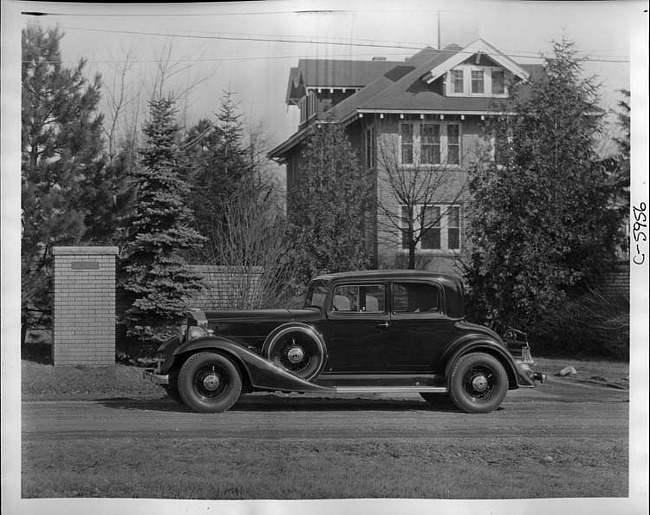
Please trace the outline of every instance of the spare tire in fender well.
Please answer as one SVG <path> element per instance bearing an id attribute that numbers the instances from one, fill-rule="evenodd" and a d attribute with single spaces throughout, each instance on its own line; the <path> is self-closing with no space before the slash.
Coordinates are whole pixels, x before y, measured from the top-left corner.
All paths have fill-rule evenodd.
<path id="1" fill-rule="evenodd" d="M 321 373 L 327 360 L 327 351 L 323 337 L 315 328 L 307 324 L 299 322 L 291 322 L 282 325 L 273 330 L 267 337 L 262 347 L 262 356 L 289 372 L 307 381 L 313 379 Z"/>

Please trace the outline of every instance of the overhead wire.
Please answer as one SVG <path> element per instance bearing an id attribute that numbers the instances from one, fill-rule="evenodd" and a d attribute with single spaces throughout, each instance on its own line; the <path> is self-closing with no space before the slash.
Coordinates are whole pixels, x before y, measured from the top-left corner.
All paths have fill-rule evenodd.
<path id="1" fill-rule="evenodd" d="M 220 40 L 249 42 L 304 44 L 327 45 L 349 47 L 372 48 L 401 51 L 393 55 L 404 55 L 404 51 L 418 51 L 430 45 L 413 43 L 402 44 L 387 42 L 377 43 L 354 41 L 319 40 L 311 38 L 305 39 L 290 39 L 283 37 L 265 35 L 225 34 L 210 35 L 186 34 L 100 29 L 72 27 L 61 27 L 67 30 L 71 30 L 112 34 L 128 34 L 136 36 L 146 36 L 210 40 Z M 263 60 L 306 58 L 302 56 L 268 56 L 259 56 L 215 57 L 190 59 L 184 58 L 178 61 L 193 61 L 200 62 L 223 61 Z M 585 52 L 579 52 L 581 60 L 588 62 L 615 63 L 630 63 L 629 59 L 618 56 L 595 56 Z M 512 58 L 544 60 L 543 55 L 533 55 L 534 52 L 520 51 L 516 53 L 508 52 L 502 54 Z M 130 62 L 156 62 L 160 59 L 141 59 L 139 60 L 130 60 Z M 114 60 L 96 60 L 93 62 L 125 62 L 125 60 Z M 462 49 L 458 53 L 472 54 L 472 52 L 466 52 Z"/>

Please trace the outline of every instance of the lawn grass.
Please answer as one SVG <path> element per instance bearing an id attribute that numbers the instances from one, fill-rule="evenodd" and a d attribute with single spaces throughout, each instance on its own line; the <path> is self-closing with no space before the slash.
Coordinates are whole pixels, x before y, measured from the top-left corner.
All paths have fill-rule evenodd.
<path id="1" fill-rule="evenodd" d="M 627 495 L 627 444 L 625 438 L 550 438 L 446 439 L 442 442 L 434 439 L 333 439 L 315 440 L 293 439 L 273 440 L 204 438 L 155 440 L 124 437 L 108 441 L 98 438 L 65 440 L 54 445 L 47 441 L 24 441 L 23 446 L 22 498 L 67 497 L 86 497 L 192 499 L 312 499 L 345 498 L 506 499 L 565 497 L 623 497 Z"/>
<path id="2" fill-rule="evenodd" d="M 26 401 L 31 400 L 96 400 L 116 398 L 151 399 L 165 397 L 163 389 L 144 380 L 142 376 L 142 367 L 126 365 L 119 363 L 112 367 L 92 367 L 74 366 L 56 367 L 50 364 L 25 359 L 21 361 L 22 380 L 22 399 Z M 535 358 L 535 369 L 553 376 L 569 364 L 577 370 L 577 375 L 563 378 L 568 381 L 592 382 L 618 388 L 627 389 L 629 384 L 629 363 L 620 361 Z"/>
<path id="3" fill-rule="evenodd" d="M 547 373 L 550 376 L 559 376 L 560 371 L 568 366 L 572 367 L 578 372 L 574 375 L 568 375 L 563 378 L 569 381 L 576 381 L 603 385 L 621 389 L 629 389 L 629 362 L 599 359 L 578 359 L 556 358 L 540 358 L 534 357 L 535 364 L 534 369 Z"/>
<path id="4" fill-rule="evenodd" d="M 162 388 L 144 380 L 142 376 L 143 368 L 119 364 L 109 367 L 72 366 L 56 367 L 52 365 L 23 360 L 21 364 L 21 387 L 23 400 L 96 400 L 116 398 L 152 399 L 164 397 L 165 393 Z"/>

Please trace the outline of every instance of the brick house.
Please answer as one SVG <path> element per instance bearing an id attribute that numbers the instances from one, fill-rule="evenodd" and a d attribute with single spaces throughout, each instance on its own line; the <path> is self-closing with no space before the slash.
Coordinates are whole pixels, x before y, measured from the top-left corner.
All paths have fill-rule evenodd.
<path id="1" fill-rule="evenodd" d="M 410 244 L 414 247 L 417 267 L 453 272 L 459 259 L 467 252 L 465 214 L 467 199 L 467 170 L 480 156 L 494 154 L 484 129 L 486 117 L 495 112 L 498 100 L 508 97 L 510 83 L 528 80 L 531 74 L 541 71 L 540 65 L 520 65 L 481 38 L 464 48 L 453 45 L 439 51 L 428 46 L 404 61 L 390 61 L 380 58 L 365 61 L 349 60 L 300 59 L 297 67 L 291 69 L 286 98 L 287 105 L 300 107 L 300 122 L 297 132 L 270 152 L 268 156 L 286 166 L 288 201 L 295 190 L 296 178 L 301 172 L 301 152 L 307 138 L 319 123 L 338 123 L 344 127 L 363 164 L 369 169 L 378 209 L 368 215 L 365 244 L 377 268 L 406 267 Z"/>

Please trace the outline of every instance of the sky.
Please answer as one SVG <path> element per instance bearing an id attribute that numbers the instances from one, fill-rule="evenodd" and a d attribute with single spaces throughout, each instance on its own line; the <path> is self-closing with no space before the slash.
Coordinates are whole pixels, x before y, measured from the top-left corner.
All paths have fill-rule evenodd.
<path id="1" fill-rule="evenodd" d="M 213 115 L 225 90 L 235 93 L 241 112 L 252 125 L 262 125 L 272 146 L 282 142 L 298 129 L 299 109 L 284 104 L 290 68 L 301 58 L 370 59 L 380 55 L 392 60 L 405 59 L 425 46 L 452 43 L 467 44 L 479 36 L 519 63 L 541 63 L 540 55 L 551 55 L 552 41 L 567 36 L 586 59 L 584 73 L 597 75 L 602 83 L 602 106 L 609 109 L 620 99 L 618 89 L 632 89 L 633 157 L 632 204 L 647 214 L 648 40 L 647 2 L 627 1 L 584 2 L 387 0 L 365 1 L 315 0 L 309 1 L 228 2 L 191 4 L 98 4 L 2 1 L 2 379 L 3 459 L 6 440 L 20 440 L 20 383 L 19 364 L 19 336 L 20 160 L 20 30 L 32 22 L 46 27 L 57 25 L 66 33 L 61 43 L 64 60 L 71 67 L 81 58 L 87 59 L 88 75 L 102 73 L 105 108 L 112 92 L 117 92 L 122 70 L 128 64 L 125 79 L 127 98 L 142 106 L 151 93 L 162 57 L 166 56 L 169 89 L 178 95 L 190 89 L 178 111 L 187 124 Z M 644 442 L 647 461 L 647 331 L 648 301 L 647 288 L 632 288 L 632 319 L 646 322 L 632 325 L 631 398 L 631 440 Z M 632 267 L 633 285 L 648 285 L 647 243 L 641 249 L 646 259 L 642 267 Z M 645 493 L 647 506 L 647 473 L 632 476 L 631 494 Z M 32 504 L 30 509 L 52 513 L 71 513 L 69 505 Z M 517 512 L 547 513 L 543 505 L 526 504 Z M 606 504 L 589 504 L 591 515 L 606 514 Z M 483 512 L 503 513 L 503 505 L 481 504 Z M 152 513 L 163 506 L 137 505 L 141 513 Z M 457 513 L 447 504 L 437 507 L 437 513 Z M 20 462 L 20 445 L 11 448 L 15 462 Z M 282 506 L 268 505 L 269 513 L 282 513 Z M 8 488 L 15 494 L 20 485 L 18 477 Z M 20 11 L 47 13 L 40 16 L 23 15 Z M 476 505 L 470 505 L 464 513 L 476 513 Z M 304 512 L 299 504 L 292 512 Z M 7 479 L 3 468 L 3 489 Z M 11 389 L 19 395 L 6 395 Z M 510 502 L 508 509 L 518 511 Z"/>
<path id="2" fill-rule="evenodd" d="M 20 26 L 36 22 L 45 27 L 57 25 L 66 33 L 60 45 L 64 60 L 72 66 L 81 58 L 87 59 L 88 76 L 100 71 L 104 82 L 104 100 L 117 91 L 121 72 L 128 66 L 125 77 L 127 97 L 143 106 L 153 87 L 161 60 L 167 60 L 166 89 L 182 97 L 178 111 L 184 123 L 194 123 L 200 118 L 213 116 L 225 91 L 233 92 L 243 115 L 251 125 L 263 127 L 271 145 L 279 144 L 298 129 L 299 108 L 286 106 L 285 99 L 290 68 L 297 65 L 299 58 L 368 59 L 378 56 L 401 61 L 428 45 L 435 47 L 452 43 L 466 45 L 479 36 L 520 63 L 541 63 L 541 55 L 551 55 L 551 42 L 565 36 L 574 41 L 579 54 L 590 60 L 584 65 L 586 75 L 596 74 L 602 81 L 602 104 L 611 109 L 621 97 L 616 90 L 630 88 L 630 30 L 643 15 L 641 2 L 570 2 L 462 1 L 450 2 L 417 0 L 360 2 L 330 1 L 287 1 L 125 5 L 22 2 L 19 10 L 46 14 L 41 16 L 19 15 Z"/>

